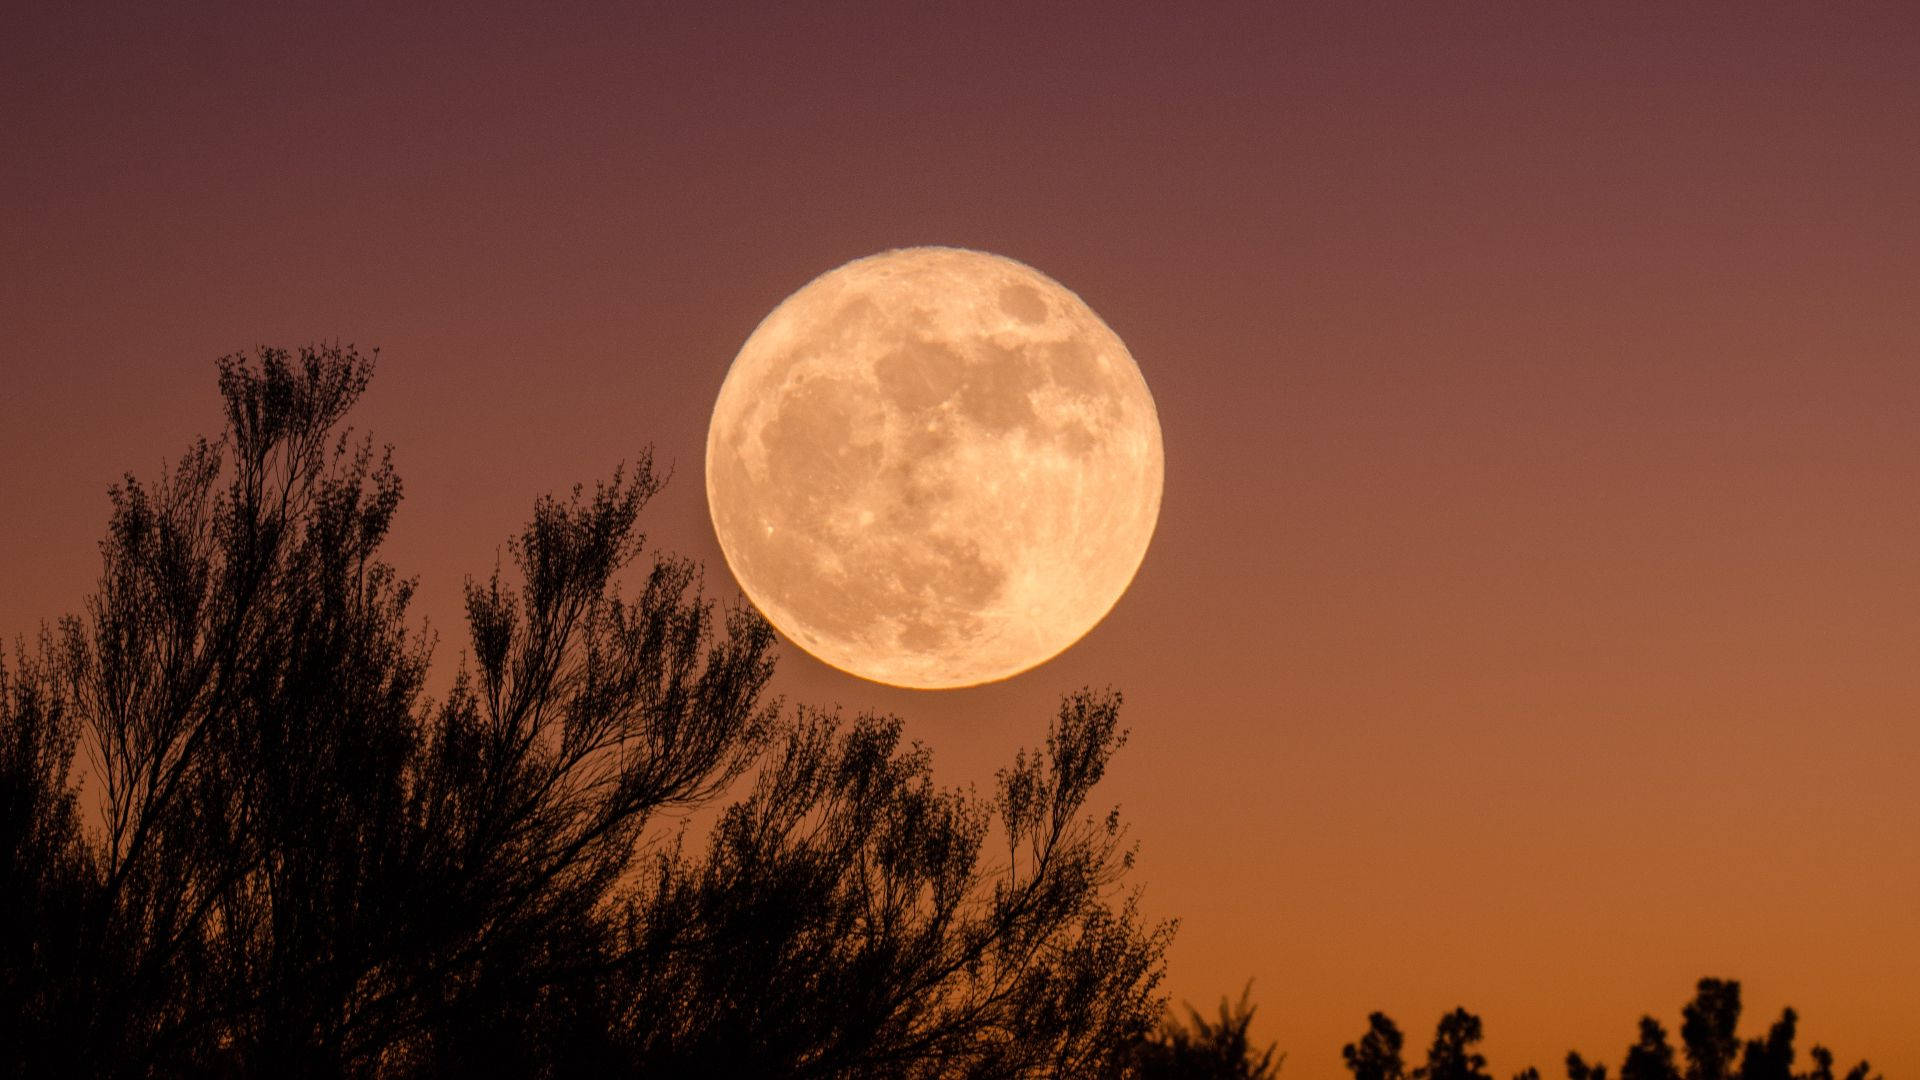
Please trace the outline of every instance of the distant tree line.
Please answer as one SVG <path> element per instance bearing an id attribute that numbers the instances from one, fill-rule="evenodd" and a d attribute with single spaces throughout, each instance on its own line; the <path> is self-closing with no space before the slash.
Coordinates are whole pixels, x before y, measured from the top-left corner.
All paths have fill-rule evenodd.
<path id="1" fill-rule="evenodd" d="M 1698 982 L 1694 999 L 1683 1006 L 1681 1033 L 1684 1067 L 1678 1060 L 1665 1028 L 1650 1014 L 1639 1021 L 1637 1040 L 1628 1048 L 1615 1076 L 1620 1080 L 1837 1080 L 1832 1052 L 1817 1044 L 1808 1051 L 1811 1068 L 1795 1072 L 1797 1013 L 1787 1007 L 1763 1036 L 1742 1041 L 1736 1033 L 1742 1009 L 1739 981 L 1705 978 Z M 1407 1070 L 1401 1054 L 1404 1038 L 1390 1017 L 1376 1011 L 1369 1018 L 1369 1029 L 1359 1041 L 1348 1045 L 1341 1051 L 1354 1080 L 1488 1080 L 1485 1058 L 1474 1049 L 1483 1037 L 1481 1018 L 1461 1008 L 1441 1017 L 1424 1065 Z M 1569 1052 L 1564 1062 L 1568 1080 L 1607 1080 L 1610 1072 L 1605 1064 L 1589 1063 L 1578 1052 Z M 1863 1059 L 1844 1074 L 1844 1080 L 1870 1080 L 1870 1065 Z M 1530 1067 L 1514 1075 L 1516 1080 L 1539 1080 L 1539 1070 Z"/>
<path id="2" fill-rule="evenodd" d="M 1718 1080 L 1879 1080 L 1865 1060 L 1836 1075 L 1834 1053 L 1817 1044 L 1808 1051 L 1809 1067 L 1796 1071 L 1797 1013 L 1788 1007 L 1763 1035 L 1742 1041 L 1736 1033 L 1741 1013 L 1740 983 L 1707 977 L 1698 982 L 1695 997 L 1682 1008 L 1681 1062 L 1664 1028 L 1652 1015 L 1640 1019 L 1637 1040 L 1629 1046 L 1616 1073 L 1571 1051 L 1564 1062 L 1568 1080 Z M 1254 1010 L 1244 991 L 1237 1005 L 1221 1002 L 1218 1021 L 1208 1019 L 1189 1007 L 1184 1021 L 1169 1016 L 1135 1056 L 1141 1080 L 1271 1080 L 1280 1069 L 1275 1046 L 1257 1047 L 1247 1037 Z M 1353 1080 L 1492 1080 L 1484 1055 L 1477 1051 L 1484 1035 L 1481 1017 L 1458 1007 L 1440 1018 L 1423 1064 L 1409 1068 L 1404 1053 L 1405 1037 L 1393 1020 L 1381 1011 L 1370 1014 L 1366 1033 L 1341 1051 Z M 1515 1074 L 1513 1080 L 1542 1080 L 1539 1071 L 1531 1066 Z"/>

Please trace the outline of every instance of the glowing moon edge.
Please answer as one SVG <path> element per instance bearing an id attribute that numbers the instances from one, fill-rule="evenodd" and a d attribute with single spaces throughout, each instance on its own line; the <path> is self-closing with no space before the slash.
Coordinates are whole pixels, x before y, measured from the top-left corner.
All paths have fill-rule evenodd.
<path id="1" fill-rule="evenodd" d="M 998 255 L 957 247 L 901 248 L 858 259 L 818 276 L 772 309 L 742 345 L 717 396 L 708 434 L 706 476 L 709 510 L 723 554 L 746 596 L 784 636 L 826 664 L 871 681 L 919 689 L 950 689 L 1008 679 L 1057 657 L 1104 619 L 1132 583 L 1156 529 L 1164 482 L 1164 452 L 1157 410 L 1137 364 L 1119 338 L 1076 294 L 1032 267 Z"/>

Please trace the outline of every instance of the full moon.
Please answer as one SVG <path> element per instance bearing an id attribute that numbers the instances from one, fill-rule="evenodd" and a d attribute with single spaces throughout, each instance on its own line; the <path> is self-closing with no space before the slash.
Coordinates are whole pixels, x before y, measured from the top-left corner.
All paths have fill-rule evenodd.
<path id="1" fill-rule="evenodd" d="M 1131 582 L 1149 545 L 1161 502 L 1165 458 L 1155 407 L 1141 372 L 1121 340 L 1075 293 L 1023 263 L 973 250 L 919 246 L 858 259 L 816 278 L 775 308 L 746 340 L 721 387 L 707 438 L 706 481 L 710 512 L 725 558 L 747 596 L 782 634 L 822 661 L 869 680 L 911 688 L 954 688 L 1005 679 L 1047 661 L 1079 640 L 1110 611 Z"/>

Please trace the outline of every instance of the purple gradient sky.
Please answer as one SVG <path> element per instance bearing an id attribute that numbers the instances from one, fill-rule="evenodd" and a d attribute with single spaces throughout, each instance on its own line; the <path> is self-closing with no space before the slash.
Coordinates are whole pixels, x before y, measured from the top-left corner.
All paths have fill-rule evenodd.
<path id="1" fill-rule="evenodd" d="M 1249 978 L 1294 1080 L 1339 1076 L 1338 1048 L 1384 1007 L 1422 1048 L 1440 1011 L 1462 1003 L 1485 1016 L 1493 1066 L 1556 1071 L 1567 1048 L 1616 1061 L 1644 1010 L 1669 1021 L 1701 974 L 1745 979 L 1753 1028 L 1790 1000 L 1804 1033 L 1901 1077 L 1920 1073 L 1920 661 L 1920 10 L 1911 5 L 1311 5 L 1232 6 L 612 5 L 49 6 L 0 15 L 0 234 L 10 257 L 0 276 L 0 632 L 10 638 L 78 605 L 93 581 L 107 486 L 128 468 L 148 475 L 219 421 L 211 360 L 224 352 L 334 338 L 383 349 L 384 363 L 357 421 L 394 444 L 409 496 L 391 550 L 456 661 L 461 576 L 486 572 L 537 494 L 601 476 L 649 442 L 677 474 L 648 516 L 659 544 L 706 560 L 710 589 L 732 594 L 699 488 L 706 417 L 733 352 L 770 307 L 820 271 L 887 247 L 944 242 L 1022 259 L 1077 290 L 1130 345 L 1157 397 L 1169 456 L 1163 519 L 1134 589 L 1080 647 L 1010 683 L 935 695 L 861 684 L 785 648 L 778 688 L 791 699 L 899 712 L 935 750 L 943 780 L 984 786 L 1017 746 L 1037 741 L 1060 693 L 1087 683 L 1123 688 L 1134 735 L 1103 792 L 1135 822 L 1148 911 L 1181 916 L 1169 989 L 1205 1007 Z"/>

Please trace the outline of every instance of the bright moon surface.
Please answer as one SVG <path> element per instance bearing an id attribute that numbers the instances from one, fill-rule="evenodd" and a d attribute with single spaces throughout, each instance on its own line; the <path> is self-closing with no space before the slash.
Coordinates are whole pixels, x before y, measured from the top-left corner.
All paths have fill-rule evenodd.
<path id="1" fill-rule="evenodd" d="M 946 689 L 1005 679 L 1052 658 L 1086 634 L 1118 602 L 1144 557 L 1159 512 L 1165 463 L 1156 409 L 1142 375 L 1123 343 L 1077 295 L 1025 264 L 979 251 L 921 246 L 862 258 L 818 277 L 769 313 L 741 348 L 720 391 L 709 432 L 705 470 L 709 507 L 723 553 L 745 593 L 777 629 L 814 656 L 851 674 L 897 686 Z"/>

